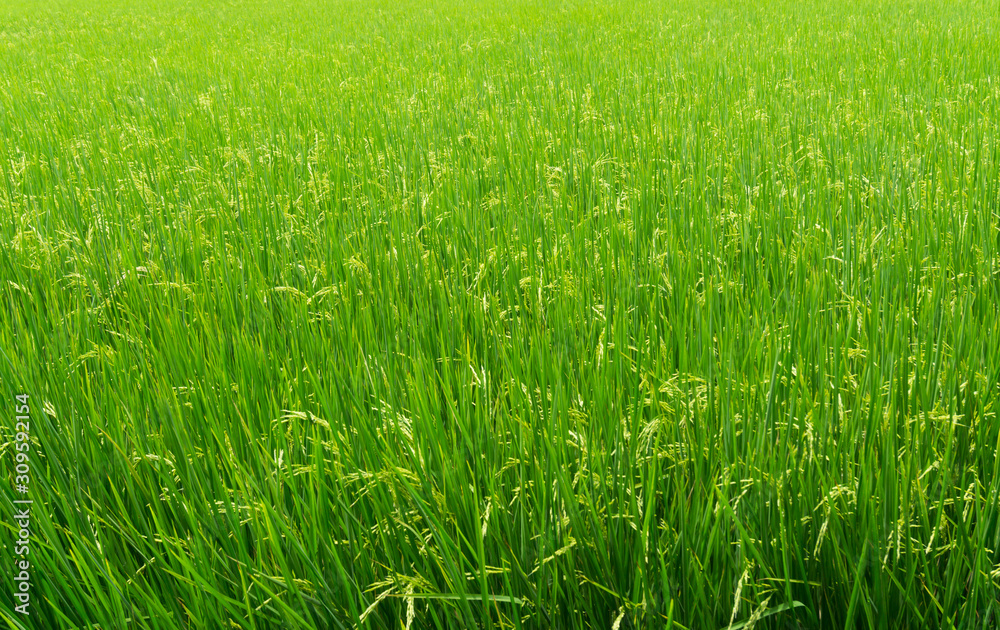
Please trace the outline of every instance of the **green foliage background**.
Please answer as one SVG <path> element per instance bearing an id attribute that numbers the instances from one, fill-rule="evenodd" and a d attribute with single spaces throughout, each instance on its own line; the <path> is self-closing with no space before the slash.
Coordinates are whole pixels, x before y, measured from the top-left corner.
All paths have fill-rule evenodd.
<path id="1" fill-rule="evenodd" d="M 726 628 L 996 628 L 1000 607 L 1000 312 L 1000 20 L 995 3 L 970 0 L 718 2 L 714 0 L 337 2 L 183 0 L 42 3 L 17 0 L 0 8 L 0 368 L 4 516 L 0 567 L 13 566 L 13 395 L 27 392 L 32 405 L 33 594 L 31 618 L 15 614 L 6 577 L 0 613 L 10 628 Z"/>

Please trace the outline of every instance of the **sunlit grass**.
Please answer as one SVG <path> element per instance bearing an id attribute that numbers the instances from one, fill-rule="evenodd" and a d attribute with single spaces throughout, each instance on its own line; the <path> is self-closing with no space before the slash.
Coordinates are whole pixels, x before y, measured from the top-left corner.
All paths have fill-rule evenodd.
<path id="1" fill-rule="evenodd" d="M 14 615 L 6 577 L 0 612 L 9 628 L 113 628 L 997 628 L 1000 611 L 1000 73 L 1000 15 L 987 1 L 752 2 L 740 8 L 716 0 L 559 2 L 353 2 L 18 2 L 0 7 L 0 331 L 4 470 L 13 471 L 13 395 L 28 392 L 34 405 L 33 616 Z M 13 566 L 12 481 L 4 487 L 2 567 Z"/>

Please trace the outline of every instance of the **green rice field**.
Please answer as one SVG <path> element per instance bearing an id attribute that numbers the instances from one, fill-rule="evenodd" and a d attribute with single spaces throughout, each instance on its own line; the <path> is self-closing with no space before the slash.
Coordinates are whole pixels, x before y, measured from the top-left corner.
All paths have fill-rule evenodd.
<path id="1" fill-rule="evenodd" d="M 16 629 L 677 629 L 998 629 L 1000 621 L 1000 8 L 987 0 L 502 0 L 127 0 L 8 0 L 0 4 L 0 615 L 3 628 Z"/>

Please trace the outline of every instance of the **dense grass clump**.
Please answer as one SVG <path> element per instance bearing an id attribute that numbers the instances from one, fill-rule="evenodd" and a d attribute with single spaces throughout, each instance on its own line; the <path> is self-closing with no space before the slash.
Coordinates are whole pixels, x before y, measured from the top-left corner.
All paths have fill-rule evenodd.
<path id="1" fill-rule="evenodd" d="M 710 628 L 998 628 L 1000 600 L 1000 19 L 994 3 L 973 0 L 720 2 L 716 0 L 336 2 L 183 0 L 15 2 L 0 6 L 0 458 L 4 472 L 0 614 L 9 628 Z M 29 394 L 32 408 L 32 615 L 13 612 L 14 407 L 16 394 Z"/>

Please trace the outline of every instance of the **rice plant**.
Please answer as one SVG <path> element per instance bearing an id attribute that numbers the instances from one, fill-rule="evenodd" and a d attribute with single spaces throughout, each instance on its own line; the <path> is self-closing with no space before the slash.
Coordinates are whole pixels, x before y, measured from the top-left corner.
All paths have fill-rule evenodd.
<path id="1" fill-rule="evenodd" d="M 397 2 L 270 0 L 9 0 L 0 7 L 0 404 L 2 620 L 7 628 L 691 629 L 997 628 L 1000 607 L 1000 13 L 985 0 L 750 0 L 512 0 Z M 30 606 L 17 597 L 19 561 L 30 560 Z M 30 497 L 30 556 L 18 544 L 24 497 Z M 29 453 L 30 486 L 17 481 L 21 452 Z M 30 412 L 30 432 L 17 426 L 22 403 Z"/>

